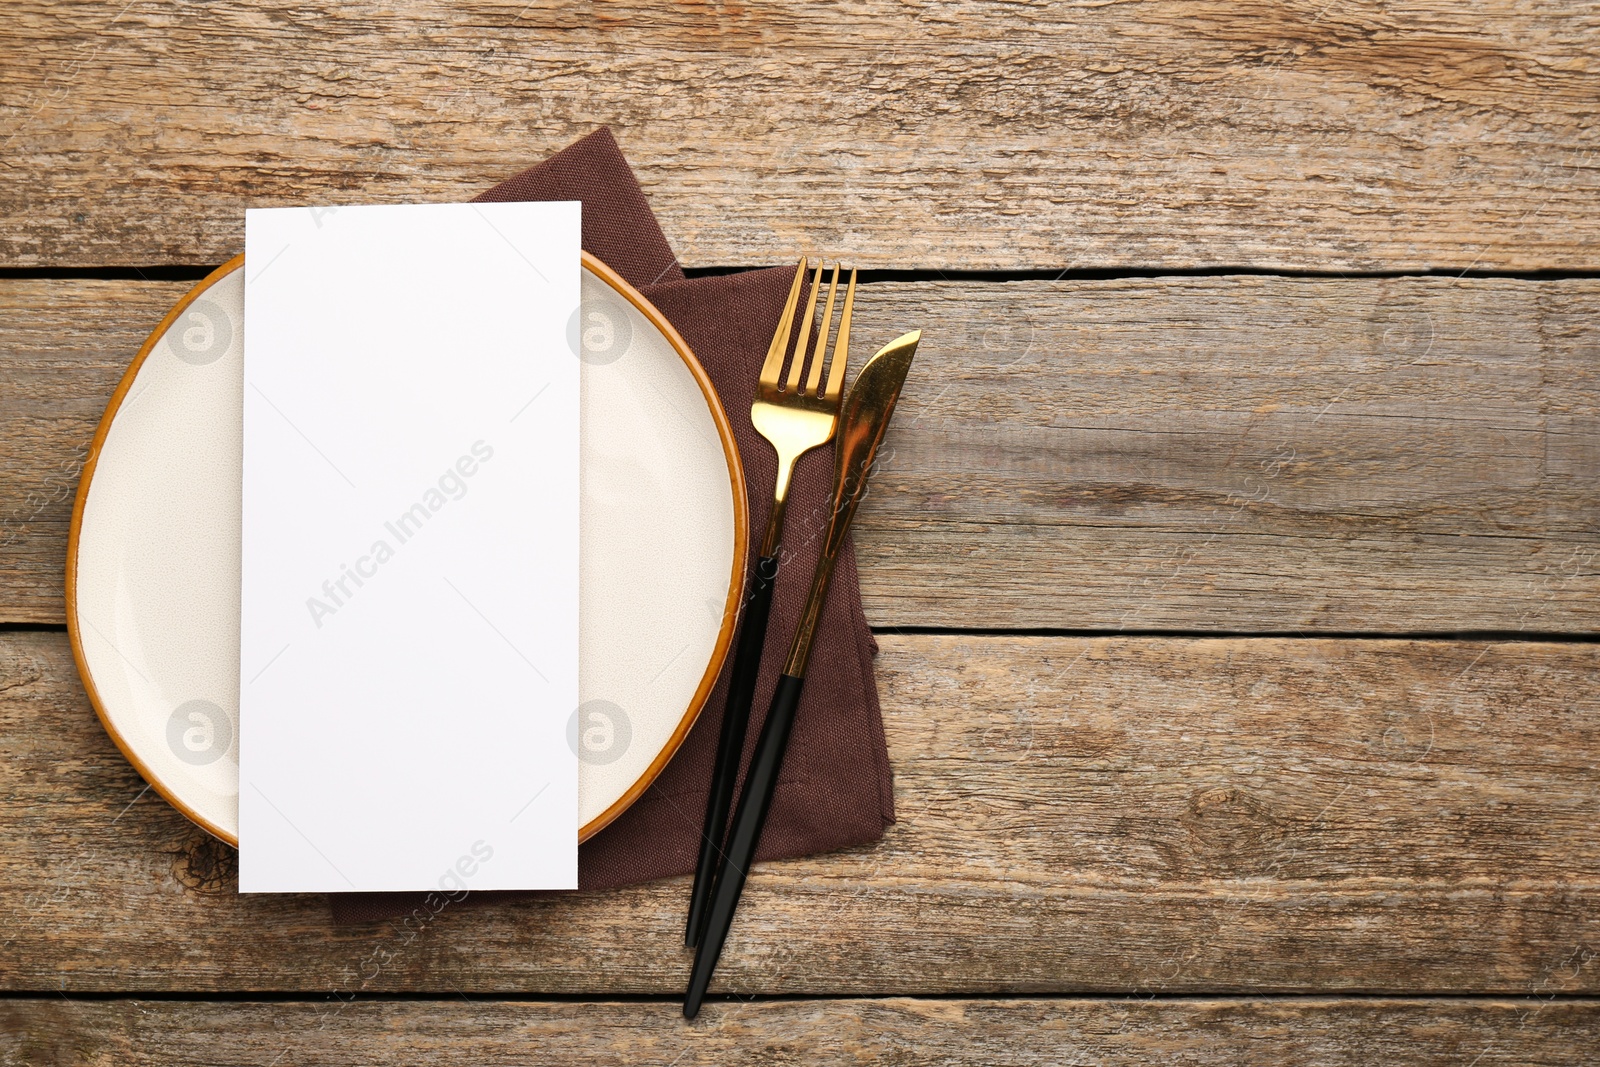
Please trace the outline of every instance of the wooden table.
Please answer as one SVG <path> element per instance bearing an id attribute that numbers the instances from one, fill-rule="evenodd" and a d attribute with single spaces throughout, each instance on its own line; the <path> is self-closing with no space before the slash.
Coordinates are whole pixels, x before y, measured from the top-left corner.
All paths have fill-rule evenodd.
<path id="1" fill-rule="evenodd" d="M 0 886 L 5 908 L 3 1062 L 954 1063 L 1581 1064 L 1600 1060 L 1600 695 L 1600 133 L 1600 4 L 1486 0 L 979 3 L 706 4 L 657 0 L 306 5 L 8 1 L 0 18 L 0 736 Z M 241 249 L 245 205 L 461 199 L 609 122 L 689 268 L 779 264 L 801 249 L 847 253 L 873 272 L 858 301 L 858 339 L 920 325 L 927 335 L 858 536 L 901 819 L 879 846 L 762 867 L 751 880 L 711 1006 L 690 1026 L 677 1013 L 688 962 L 678 943 L 686 881 L 445 913 L 412 941 L 389 927 L 334 928 L 319 897 L 238 897 L 234 857 L 147 790 L 101 729 L 78 682 L 63 627 L 63 559 L 77 469 L 110 392 L 147 330 L 197 276 Z"/>

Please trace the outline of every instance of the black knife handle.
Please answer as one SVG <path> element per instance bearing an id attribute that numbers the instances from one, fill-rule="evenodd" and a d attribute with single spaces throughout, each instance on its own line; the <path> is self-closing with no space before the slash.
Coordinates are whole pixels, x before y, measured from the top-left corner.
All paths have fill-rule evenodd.
<path id="1" fill-rule="evenodd" d="M 730 685 L 720 733 L 685 933 L 685 945 L 693 948 L 699 943 L 718 865 L 746 737 L 748 720 L 761 663 L 779 559 L 775 554 L 758 559 L 744 612 L 730 678 Z"/>
<path id="2" fill-rule="evenodd" d="M 776 789 L 785 751 L 803 688 L 804 678 L 783 674 L 779 679 L 738 804 L 712 897 L 705 928 L 697 950 L 683 1009 L 686 1019 L 697 1015 L 722 949 Z"/>

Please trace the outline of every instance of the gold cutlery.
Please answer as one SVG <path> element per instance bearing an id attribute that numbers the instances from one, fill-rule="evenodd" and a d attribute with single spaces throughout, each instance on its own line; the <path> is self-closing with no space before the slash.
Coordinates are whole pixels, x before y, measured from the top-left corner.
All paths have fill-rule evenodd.
<path id="1" fill-rule="evenodd" d="M 765 640 L 773 590 L 779 567 L 779 554 L 789 489 L 797 459 L 807 452 L 830 441 L 835 436 L 847 360 L 857 272 L 851 271 L 831 360 L 828 342 L 841 268 L 835 264 L 820 327 L 807 353 L 824 266 L 819 259 L 787 376 L 782 373 L 808 259 L 801 258 L 760 375 L 757 394 L 751 406 L 751 422 L 776 450 L 778 463 L 773 506 L 750 587 L 746 590 L 741 632 L 736 647 L 685 932 L 685 945 L 697 946 L 703 928 L 735 786 Z"/>
<path id="2" fill-rule="evenodd" d="M 697 1014 L 723 946 L 771 803 L 805 679 L 813 639 L 836 560 L 858 505 L 865 492 L 876 451 L 883 438 L 920 339 L 920 330 L 899 337 L 874 355 L 859 374 L 844 405 L 837 442 L 833 505 L 822 554 L 816 567 L 806 605 L 764 723 L 737 808 L 699 942 L 683 1010 L 687 1019 Z"/>

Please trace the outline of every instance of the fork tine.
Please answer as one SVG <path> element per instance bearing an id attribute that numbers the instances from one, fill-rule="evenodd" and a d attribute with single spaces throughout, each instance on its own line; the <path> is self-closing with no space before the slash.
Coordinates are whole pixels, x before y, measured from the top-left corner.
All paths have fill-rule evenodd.
<path id="1" fill-rule="evenodd" d="M 766 387 L 776 387 L 779 383 L 802 281 L 808 264 L 807 258 L 801 257 L 787 299 L 759 378 L 760 384 Z"/>
<path id="2" fill-rule="evenodd" d="M 836 263 L 832 273 L 829 292 L 821 322 L 820 330 L 807 378 L 804 394 L 820 398 L 818 388 L 821 378 L 823 365 L 828 353 L 827 342 L 831 328 L 841 265 Z"/>
<path id="3" fill-rule="evenodd" d="M 832 353 L 827 382 L 821 399 L 837 402 L 842 394 L 842 385 L 848 359 L 851 321 L 857 276 L 856 268 L 852 268 L 847 288 L 836 341 Z"/>
<path id="4" fill-rule="evenodd" d="M 802 375 L 806 354 L 806 348 L 812 327 L 823 268 L 823 261 L 819 258 L 810 291 L 804 318 L 796 343 L 793 359 L 785 388 L 789 392 L 797 391 Z"/>

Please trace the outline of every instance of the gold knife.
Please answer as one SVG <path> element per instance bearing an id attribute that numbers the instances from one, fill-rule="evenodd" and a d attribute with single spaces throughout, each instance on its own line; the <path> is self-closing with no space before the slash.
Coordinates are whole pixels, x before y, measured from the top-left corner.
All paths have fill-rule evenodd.
<path id="1" fill-rule="evenodd" d="M 697 1014 L 724 944 L 775 790 L 784 755 L 802 691 L 813 638 L 840 548 L 865 491 L 877 449 L 882 441 L 920 339 L 920 331 L 909 332 L 886 345 L 861 370 L 844 403 L 837 438 L 833 505 L 824 545 L 786 665 L 778 682 L 744 785 L 717 878 L 704 933 L 699 943 L 683 1009 L 686 1019 Z"/>

